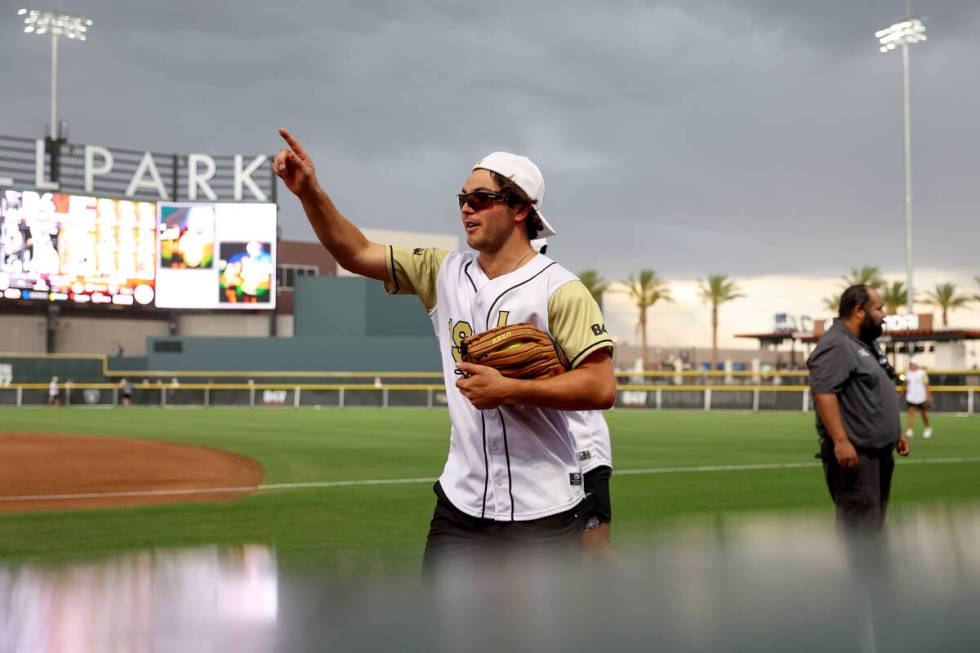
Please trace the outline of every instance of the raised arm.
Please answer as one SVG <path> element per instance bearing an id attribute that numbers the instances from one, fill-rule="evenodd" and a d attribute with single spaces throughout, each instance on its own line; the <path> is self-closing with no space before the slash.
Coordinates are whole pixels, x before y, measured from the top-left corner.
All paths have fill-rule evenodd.
<path id="1" fill-rule="evenodd" d="M 320 186 L 316 177 L 314 163 L 298 141 L 283 128 L 278 131 L 289 147 L 278 151 L 272 167 L 288 189 L 299 198 L 305 213 L 318 239 L 342 267 L 352 272 L 383 281 L 388 281 L 384 246 L 368 240 L 360 229 L 342 215 L 327 194 Z"/>

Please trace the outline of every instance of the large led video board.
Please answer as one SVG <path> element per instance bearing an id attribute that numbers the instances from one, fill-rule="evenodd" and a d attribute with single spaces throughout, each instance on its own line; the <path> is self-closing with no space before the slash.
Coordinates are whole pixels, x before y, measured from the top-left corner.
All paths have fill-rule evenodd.
<path id="1" fill-rule="evenodd" d="M 156 208 L 155 203 L 5 189 L 0 189 L 0 292 L 5 299 L 125 305 L 152 305 L 155 296 Z"/>
<path id="2" fill-rule="evenodd" d="M 148 202 L 0 188 L 0 300 L 105 304 L 181 309 L 271 309 L 275 307 L 276 208 L 274 204 Z"/>

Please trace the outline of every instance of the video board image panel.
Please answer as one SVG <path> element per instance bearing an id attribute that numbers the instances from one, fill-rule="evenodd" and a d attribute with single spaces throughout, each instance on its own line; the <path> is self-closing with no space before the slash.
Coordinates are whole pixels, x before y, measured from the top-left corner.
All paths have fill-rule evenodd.
<path id="1" fill-rule="evenodd" d="M 225 242 L 221 244 L 219 267 L 219 287 L 218 300 L 219 304 L 269 304 L 272 300 L 272 288 L 275 269 L 271 254 L 272 243 L 253 240 L 246 242 Z"/>
<path id="2" fill-rule="evenodd" d="M 275 204 L 184 204 L 159 202 L 158 207 L 157 306 L 163 308 L 186 309 L 224 309 L 237 310 L 271 309 L 275 308 L 276 208 Z"/>
<path id="3" fill-rule="evenodd" d="M 151 202 L 112 199 L 87 196 L 0 188 L 0 298 L 14 300 L 149 306 L 155 299 L 156 205 Z"/>
<path id="4" fill-rule="evenodd" d="M 164 206 L 160 208 L 160 232 L 159 236 L 160 256 L 160 267 L 168 269 L 210 269 L 213 264 L 214 246 L 215 208 L 212 204 L 198 206 Z"/>

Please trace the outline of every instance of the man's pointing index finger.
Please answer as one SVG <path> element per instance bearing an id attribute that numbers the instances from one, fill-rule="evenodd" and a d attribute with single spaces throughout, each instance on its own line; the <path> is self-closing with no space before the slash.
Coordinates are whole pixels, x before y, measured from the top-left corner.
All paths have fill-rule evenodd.
<path id="1" fill-rule="evenodd" d="M 279 132 L 281 136 L 287 143 L 292 151 L 304 160 L 308 158 L 307 154 L 299 142 L 286 130 L 280 127 Z"/>

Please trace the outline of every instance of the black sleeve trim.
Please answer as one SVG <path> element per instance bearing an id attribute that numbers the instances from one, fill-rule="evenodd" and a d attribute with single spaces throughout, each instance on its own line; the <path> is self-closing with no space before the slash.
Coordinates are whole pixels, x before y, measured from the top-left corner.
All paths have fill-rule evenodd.
<path id="1" fill-rule="evenodd" d="M 399 290 L 399 287 L 397 279 L 397 271 L 395 267 L 394 252 L 394 246 L 388 245 L 389 250 L 390 266 L 392 277 L 391 281 L 394 287 L 394 294 L 398 294 Z"/>
<path id="2" fill-rule="evenodd" d="M 605 346 L 611 348 L 613 348 L 615 344 L 612 339 L 604 339 L 594 343 L 575 356 L 569 363 L 570 367 L 574 368 L 575 364 L 584 356 L 592 352 L 601 347 Z"/>

